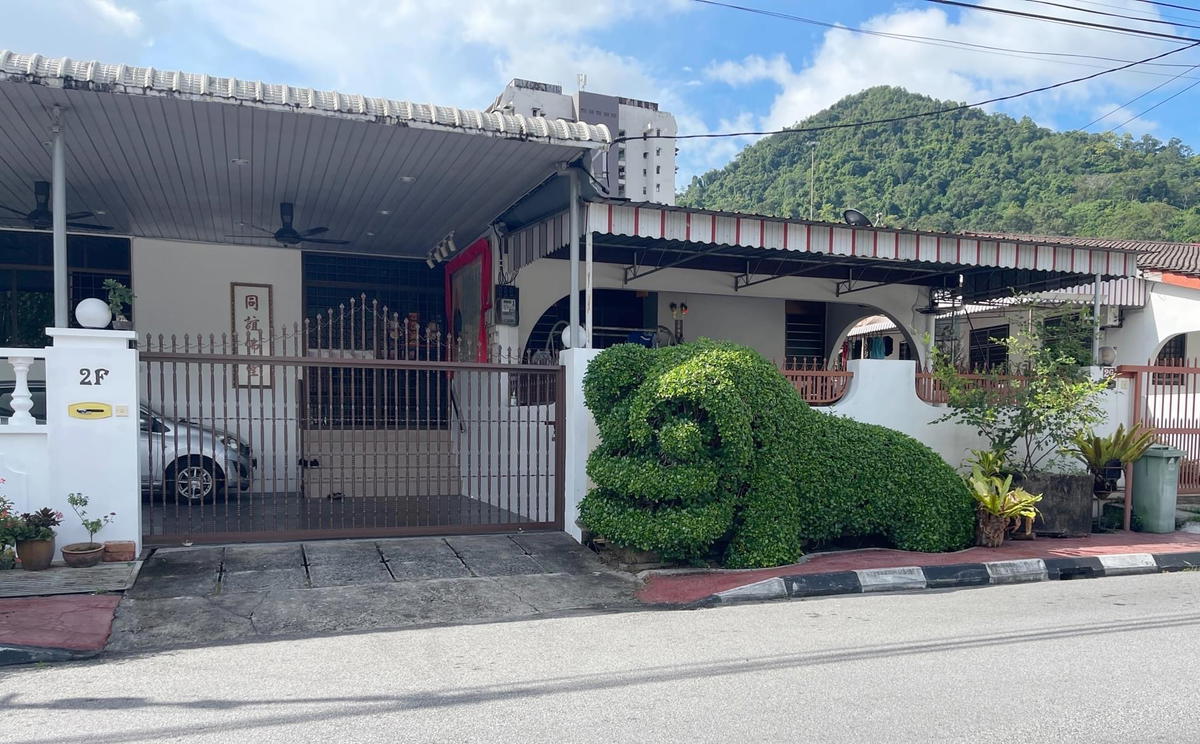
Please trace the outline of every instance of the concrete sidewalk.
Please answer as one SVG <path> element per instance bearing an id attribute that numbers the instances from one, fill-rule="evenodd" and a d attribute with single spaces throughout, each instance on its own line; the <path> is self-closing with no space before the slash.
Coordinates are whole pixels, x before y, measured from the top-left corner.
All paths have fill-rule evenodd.
<path id="1" fill-rule="evenodd" d="M 636 578 L 607 570 L 592 553 L 561 533 L 531 533 L 512 535 L 329 541 L 159 550 L 145 562 L 138 579 L 118 608 L 107 651 L 140 652 L 183 646 L 417 626 L 517 619 L 571 611 L 598 611 L 635 607 Z"/>
<path id="2" fill-rule="evenodd" d="M 643 572 L 645 582 L 637 597 L 645 604 L 685 606 L 716 598 L 726 592 L 732 596 L 743 588 L 748 598 L 756 592 L 749 588 L 775 578 L 826 575 L 836 583 L 849 572 L 994 563 L 1033 559 L 1041 561 L 1072 558 L 1091 558 L 1132 554 L 1152 556 L 1200 552 L 1200 534 L 1181 532 L 1162 534 L 1121 532 L 1078 538 L 1040 538 L 1032 540 L 1010 540 L 997 549 L 975 547 L 951 553 L 922 553 L 888 549 L 872 549 L 811 553 L 799 563 L 765 569 L 737 570 L 668 570 Z"/>

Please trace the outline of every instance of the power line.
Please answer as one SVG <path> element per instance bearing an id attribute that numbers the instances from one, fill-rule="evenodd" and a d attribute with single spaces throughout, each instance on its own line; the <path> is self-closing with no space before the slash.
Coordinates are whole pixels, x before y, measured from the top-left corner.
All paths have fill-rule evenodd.
<path id="1" fill-rule="evenodd" d="M 1176 22 L 1155 18 L 1149 18 L 1089 9 L 1080 7 L 1076 5 L 1069 5 L 1048 0 L 1025 0 L 1026 2 L 1054 7 L 1082 13 L 1088 13 L 1108 17 L 1119 18 L 1147 23 L 1160 24 L 1175 27 L 1200 28 L 1200 25 Z"/>
<path id="2" fill-rule="evenodd" d="M 713 0 L 692 0 L 696 3 L 812 25 L 821 27 L 866 35 L 965 51 L 977 51 L 1029 59 L 1018 55 L 1044 56 L 1126 63 L 1132 60 L 1087 54 L 1019 49 L 982 44 L 947 38 L 892 33 L 853 27 L 785 13 Z M 1148 63 L 1153 67 L 1182 67 L 1191 69 L 1192 65 L 1175 63 Z M 1097 67 L 1093 65 L 1081 65 L 1058 60 L 1050 60 L 1064 64 L 1074 64 L 1078 66 Z M 1138 70 L 1138 74 L 1159 75 L 1165 74 Z"/>
<path id="3" fill-rule="evenodd" d="M 1115 126 L 1107 131 L 1112 132 L 1120 128 L 1141 117 L 1182 94 L 1200 85 L 1200 79 L 1190 84 L 1173 94 Z"/>
<path id="4" fill-rule="evenodd" d="M 776 130 L 694 134 L 686 135 L 656 135 L 646 134 L 614 138 L 613 144 L 628 141 L 655 139 L 703 139 L 745 136 L 763 136 L 792 133 L 802 133 L 894 123 L 954 112 L 1010 100 L 1083 82 L 1157 60 L 1173 54 L 1200 46 L 1200 39 L 1188 45 L 1179 47 L 1150 57 L 1088 75 L 974 103 L 962 104 L 933 111 L 865 121 L 840 123 L 820 126 Z"/>
<path id="5" fill-rule="evenodd" d="M 974 4 L 957 0 L 925 0 L 932 3 L 1006 15 L 1029 19 L 1083 27 L 1127 35 L 1135 35 L 1171 41 L 1195 42 L 1200 40 L 1194 38 L 1139 29 L 1125 28 L 1076 19 L 1070 19 L 1009 9 Z"/>
<path id="6" fill-rule="evenodd" d="M 1078 129 L 1085 130 L 1121 110 L 1126 108 L 1137 101 L 1168 85 L 1184 76 L 1190 70 L 1185 70 L 1170 79 L 1159 84 L 1121 105 L 1116 107 L 1085 125 Z M 1192 68 L 1192 70 L 1200 68 L 1199 64 Z"/>
<path id="7" fill-rule="evenodd" d="M 1129 9 L 1125 6 L 1102 2 L 1098 0 L 1076 0 L 1079 2 L 1088 5 L 1118 10 L 1127 10 Z M 1167 14 L 1154 9 L 1153 11 L 1162 19 L 1188 21 L 1195 20 L 1195 17 L 1184 17 L 1180 15 Z M 1140 17 L 1141 20 L 1150 20 L 1145 17 Z"/>
<path id="8" fill-rule="evenodd" d="M 1139 0 L 1137 1 L 1156 6 L 1167 7 L 1184 10 L 1195 12 L 1200 12 L 1200 8 L 1185 5 L 1162 2 L 1155 0 Z"/>

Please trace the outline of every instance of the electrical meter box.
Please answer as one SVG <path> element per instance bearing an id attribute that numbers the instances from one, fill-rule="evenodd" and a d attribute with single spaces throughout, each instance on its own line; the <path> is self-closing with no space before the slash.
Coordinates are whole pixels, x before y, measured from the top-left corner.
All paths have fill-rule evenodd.
<path id="1" fill-rule="evenodd" d="M 519 288 L 513 285 L 499 284 L 495 288 L 496 321 L 498 325 L 515 326 L 519 325 Z"/>

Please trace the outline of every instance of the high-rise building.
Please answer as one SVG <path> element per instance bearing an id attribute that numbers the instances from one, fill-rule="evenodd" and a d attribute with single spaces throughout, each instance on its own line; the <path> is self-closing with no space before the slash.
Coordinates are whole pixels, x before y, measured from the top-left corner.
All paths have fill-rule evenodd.
<path id="1" fill-rule="evenodd" d="M 605 186 L 610 196 L 638 201 L 673 204 L 675 195 L 676 149 L 674 137 L 678 130 L 672 114 L 660 110 L 657 103 L 584 91 L 567 96 L 558 85 L 518 79 L 513 79 L 487 111 L 506 111 L 527 116 L 540 116 L 607 125 L 616 142 L 605 155 L 597 155 L 590 164 L 592 175 Z"/>

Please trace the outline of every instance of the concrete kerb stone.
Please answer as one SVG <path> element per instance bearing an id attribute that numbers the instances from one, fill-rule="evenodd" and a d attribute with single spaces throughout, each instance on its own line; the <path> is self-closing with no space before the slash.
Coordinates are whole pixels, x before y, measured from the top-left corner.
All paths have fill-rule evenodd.
<path id="1" fill-rule="evenodd" d="M 1162 572 L 1169 572 L 1200 569 L 1200 552 L 1187 552 L 1183 553 L 1159 554 L 1154 555 L 1156 563 Z"/>
<path id="2" fill-rule="evenodd" d="M 1138 553 L 1134 554 L 1108 555 L 1099 557 L 1099 561 L 1103 565 L 1105 575 L 1125 575 L 1155 573 L 1159 572 L 1158 564 L 1150 553 Z"/>
<path id="3" fill-rule="evenodd" d="M 955 588 L 1165 572 L 1200 569 L 1200 552 L 1153 554 L 1146 553 L 1016 560 L 991 562 L 853 570 L 824 573 L 787 575 L 769 578 L 719 592 L 682 605 L 691 609 L 725 603 L 880 592 Z"/>
<path id="4" fill-rule="evenodd" d="M 857 575 L 863 592 L 919 590 L 927 588 L 926 578 L 921 568 L 917 567 L 902 567 L 898 568 L 883 568 L 856 570 Z"/>
<path id="5" fill-rule="evenodd" d="M 989 573 L 992 584 L 1002 584 L 1044 581 L 1048 579 L 1048 572 L 1045 562 L 1039 558 L 1032 559 L 1020 559 L 1007 561 L 987 562 L 983 564 Z"/>
<path id="6" fill-rule="evenodd" d="M 716 593 L 715 597 L 721 602 L 756 601 L 783 598 L 788 596 L 788 588 L 783 578 L 779 577 L 771 578 Z"/>
<path id="7" fill-rule="evenodd" d="M 68 661 L 92 658 L 100 654 L 101 650 L 84 651 L 56 648 L 0 644 L 0 666 Z"/>

